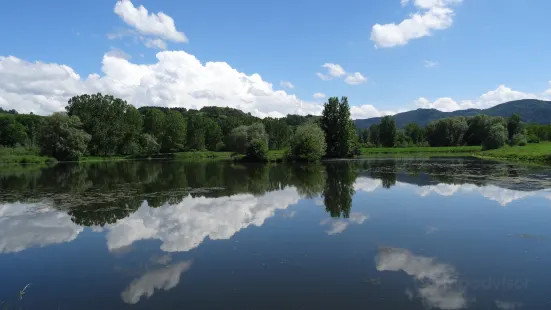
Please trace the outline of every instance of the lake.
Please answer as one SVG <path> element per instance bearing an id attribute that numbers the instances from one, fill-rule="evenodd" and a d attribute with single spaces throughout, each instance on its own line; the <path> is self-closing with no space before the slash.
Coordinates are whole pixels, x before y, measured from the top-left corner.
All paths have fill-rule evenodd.
<path id="1" fill-rule="evenodd" d="M 436 159 L 380 159 L 326 162 L 316 165 L 250 165 L 220 162 L 134 161 L 80 164 L 60 164 L 50 168 L 34 166 L 0 166 L 0 301 L 6 309 L 423 309 L 551 309 L 550 285 L 551 247 L 551 168 L 502 163 L 464 158 Z"/>

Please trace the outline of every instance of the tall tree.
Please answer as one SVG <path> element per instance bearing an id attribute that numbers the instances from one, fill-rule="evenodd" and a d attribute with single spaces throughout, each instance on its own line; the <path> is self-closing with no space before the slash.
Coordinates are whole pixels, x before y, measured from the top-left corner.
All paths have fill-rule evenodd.
<path id="1" fill-rule="evenodd" d="M 84 130 L 92 136 L 89 146 L 89 151 L 94 155 L 112 155 L 117 153 L 123 145 L 126 131 L 125 128 L 127 125 L 125 121 L 126 113 L 131 107 L 126 101 L 109 95 L 103 95 L 99 93 L 98 94 L 88 95 L 88 94 L 72 97 L 65 108 L 69 116 L 78 116 L 82 122 Z"/>
<path id="2" fill-rule="evenodd" d="M 206 118 L 205 123 L 205 143 L 207 150 L 212 151 L 219 151 L 223 147 L 222 142 L 222 131 L 220 125 L 215 121 L 209 118 Z"/>
<path id="3" fill-rule="evenodd" d="M 27 138 L 25 127 L 23 125 L 16 121 L 14 116 L 10 114 L 7 114 L 0 116 L 0 145 L 6 146 L 13 147 L 17 145 L 22 145 L 26 144 Z"/>
<path id="4" fill-rule="evenodd" d="M 357 137 L 353 123 L 350 117 L 350 109 L 348 103 L 347 97 L 342 97 L 340 101 L 337 97 L 332 97 L 324 104 L 324 108 L 320 122 L 320 126 L 324 132 L 327 146 L 326 156 L 335 158 L 344 157 L 348 157 L 354 155 L 354 148 L 357 147 Z"/>
<path id="5" fill-rule="evenodd" d="M 187 131 L 186 121 L 182 114 L 176 111 L 170 110 L 166 112 L 166 122 L 165 129 L 161 145 L 163 152 L 168 152 L 179 151 L 183 150 L 186 140 L 186 129 Z"/>
<path id="6" fill-rule="evenodd" d="M 46 118 L 41 126 L 39 140 L 41 154 L 54 157 L 58 160 L 70 161 L 77 160 L 85 153 L 87 145 L 91 138 L 82 128 L 82 124 L 77 116 L 69 116 L 64 113 L 56 113 Z"/>
<path id="7" fill-rule="evenodd" d="M 206 129 L 206 118 L 199 113 L 195 113 L 188 116 L 187 123 L 187 136 L 186 141 L 187 145 L 186 149 L 193 150 L 201 151 L 206 149 L 205 141 Z"/>
<path id="8" fill-rule="evenodd" d="M 369 141 L 375 146 L 381 145 L 380 144 L 380 127 L 378 124 L 374 124 L 370 126 L 369 131 Z"/>
<path id="9" fill-rule="evenodd" d="M 396 133 L 396 124 L 394 119 L 390 116 L 384 116 L 381 120 L 379 127 L 379 137 L 381 144 L 385 147 L 392 147 L 395 145 Z"/>
<path id="10" fill-rule="evenodd" d="M 365 129 L 361 129 L 359 133 L 360 141 L 363 143 L 369 143 L 370 141 L 370 130 L 367 128 L 363 128 Z"/>
<path id="11" fill-rule="evenodd" d="M 129 105 L 126 109 L 125 114 L 123 119 L 122 134 L 123 135 L 121 143 L 119 146 L 118 154 L 122 154 L 126 155 L 131 154 L 138 154 L 141 152 L 140 141 L 143 128 L 143 120 L 142 116 L 138 110 L 133 106 Z"/>
<path id="12" fill-rule="evenodd" d="M 521 117 L 520 115 L 515 113 L 509 119 L 508 117 L 507 121 L 508 139 L 511 140 L 512 139 L 514 135 L 522 133 L 523 129 L 523 127 L 521 121 Z"/>
<path id="13" fill-rule="evenodd" d="M 417 145 L 423 142 L 424 140 L 424 132 L 422 128 L 416 123 L 410 123 L 406 125 L 405 130 L 405 134 L 410 140 L 413 144 Z"/>
<path id="14" fill-rule="evenodd" d="M 162 141 L 164 134 L 165 127 L 166 123 L 166 118 L 165 113 L 160 110 L 156 108 L 151 108 L 145 111 L 144 118 L 144 132 L 153 136 L 158 141 Z"/>

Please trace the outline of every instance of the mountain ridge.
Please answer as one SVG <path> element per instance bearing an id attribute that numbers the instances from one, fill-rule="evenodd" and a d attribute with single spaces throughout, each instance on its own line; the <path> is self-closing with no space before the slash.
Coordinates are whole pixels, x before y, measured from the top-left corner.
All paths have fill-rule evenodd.
<path id="1" fill-rule="evenodd" d="M 474 108 L 449 112 L 443 112 L 436 109 L 427 109 L 421 108 L 405 112 L 399 113 L 393 116 L 397 127 L 402 128 L 409 123 L 414 122 L 421 126 L 425 126 L 432 121 L 445 118 L 460 116 L 473 116 L 479 114 L 485 114 L 491 116 L 497 116 L 508 117 L 515 113 L 521 115 L 522 122 L 530 123 L 547 124 L 551 123 L 551 101 L 547 101 L 535 99 L 523 99 L 503 103 L 487 109 L 474 109 Z M 379 124 L 381 117 L 376 117 L 365 119 L 359 119 L 353 120 L 357 128 L 367 128 L 374 124 Z"/>

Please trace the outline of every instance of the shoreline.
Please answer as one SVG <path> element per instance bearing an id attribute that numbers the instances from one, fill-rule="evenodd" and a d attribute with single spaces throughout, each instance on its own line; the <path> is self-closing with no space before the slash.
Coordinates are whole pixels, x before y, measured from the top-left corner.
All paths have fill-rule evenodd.
<path id="1" fill-rule="evenodd" d="M 384 158 L 399 158 L 410 157 L 414 158 L 431 157 L 473 157 L 483 159 L 496 160 L 514 162 L 523 162 L 544 164 L 551 165 L 551 142 L 543 142 L 538 144 L 529 144 L 525 146 L 504 147 L 499 149 L 483 151 L 480 147 L 467 146 L 449 147 L 419 147 L 397 148 L 361 148 L 361 154 L 355 159 Z M 106 162 L 119 161 L 142 160 L 219 160 L 238 160 L 240 156 L 233 156 L 232 152 L 199 151 L 197 152 L 184 152 L 147 155 L 105 156 L 87 156 L 83 157 L 78 161 L 71 161 L 73 163 Z M 53 158 L 41 156 L 33 154 L 17 155 L 0 156 L 0 165 L 19 164 L 38 164 L 45 165 L 57 163 L 72 163 L 70 161 L 57 161 Z M 268 154 L 268 162 L 280 162 L 284 161 L 285 150 L 271 150 Z"/>

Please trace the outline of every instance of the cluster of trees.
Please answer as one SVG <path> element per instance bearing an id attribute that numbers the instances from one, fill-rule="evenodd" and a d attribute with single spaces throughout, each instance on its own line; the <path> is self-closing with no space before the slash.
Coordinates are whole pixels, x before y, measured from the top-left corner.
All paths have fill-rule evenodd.
<path id="1" fill-rule="evenodd" d="M 514 145 L 525 145 L 529 142 L 536 142 L 529 130 L 534 126 L 527 126 L 521 122 L 521 117 L 515 114 L 508 118 L 487 116 L 482 114 L 471 117 L 454 117 L 437 120 L 430 123 L 424 128 L 414 123 L 407 124 L 404 129 L 397 129 L 395 122 L 391 116 L 382 117 L 380 124 L 376 124 L 367 129 L 360 130 L 359 134 L 361 143 L 368 147 L 378 146 L 389 147 L 428 146 L 438 147 L 443 146 L 481 145 L 484 149 L 497 149 L 507 144 Z"/>
<path id="2" fill-rule="evenodd" d="M 266 161 L 269 149 L 288 149 L 288 159 L 314 161 L 324 156 L 333 157 L 347 157 L 359 152 L 359 145 L 354 125 L 351 119 L 347 98 L 329 98 L 322 117 L 292 115 L 282 118 L 258 118 L 238 110 L 229 108 L 207 107 L 198 110 L 179 108 L 145 107 L 138 109 L 124 100 L 108 95 L 96 94 L 71 97 L 63 113 L 55 113 L 51 116 L 25 115 L 19 114 L 15 111 L 0 111 L 0 145 L 9 147 L 22 146 L 40 147 L 41 154 L 54 157 L 59 160 L 76 160 L 83 155 L 100 156 L 127 155 L 141 155 L 187 151 L 229 151 L 245 155 L 245 160 L 256 161 Z"/>

